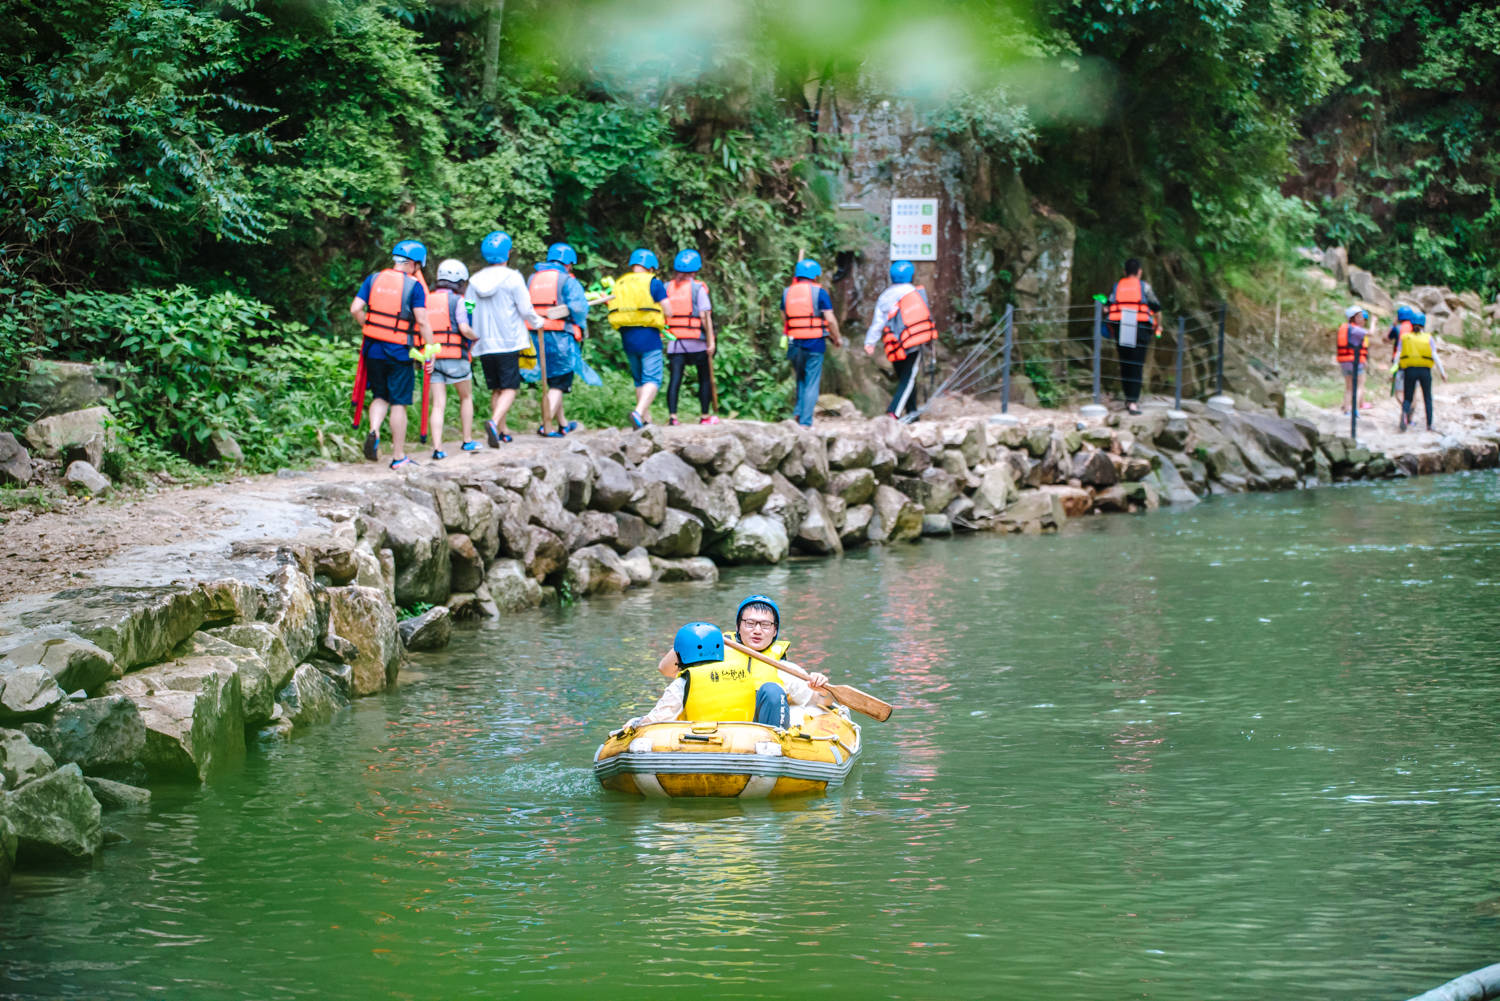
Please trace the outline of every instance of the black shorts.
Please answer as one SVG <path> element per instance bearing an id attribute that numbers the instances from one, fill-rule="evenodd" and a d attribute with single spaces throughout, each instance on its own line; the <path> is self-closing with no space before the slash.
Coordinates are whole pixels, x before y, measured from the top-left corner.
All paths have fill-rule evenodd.
<path id="1" fill-rule="evenodd" d="M 574 372 L 569 372 L 561 375 L 549 376 L 547 382 L 550 389 L 557 389 L 566 394 L 570 393 L 574 378 Z"/>
<path id="2" fill-rule="evenodd" d="M 519 364 L 520 351 L 515 352 L 491 353 L 478 356 L 487 388 L 492 392 L 502 390 L 518 390 L 521 383 Z"/>
<path id="3" fill-rule="evenodd" d="M 365 363 L 367 385 L 374 398 L 384 400 L 392 406 L 408 406 L 412 404 L 414 381 L 413 364 L 409 361 L 401 362 L 366 356 Z"/>

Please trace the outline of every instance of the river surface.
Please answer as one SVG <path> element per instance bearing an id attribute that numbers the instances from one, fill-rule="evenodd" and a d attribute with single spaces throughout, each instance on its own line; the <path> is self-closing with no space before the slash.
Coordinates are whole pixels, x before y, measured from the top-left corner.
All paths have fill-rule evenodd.
<path id="1" fill-rule="evenodd" d="M 1500 958 L 1500 530 L 1496 475 L 1488 473 L 1214 501 L 1185 512 L 1081 520 L 1056 537 L 970 537 L 727 573 L 718 585 L 675 585 L 523 616 L 457 635 L 448 652 L 415 658 L 398 691 L 361 701 L 332 724 L 252 753 L 243 771 L 205 789 L 160 789 L 149 812 L 105 817 L 129 842 L 107 850 L 91 870 L 20 874 L 0 895 L 0 996 L 17 998 L 318 999 L 590 998 L 1089 999 L 1399 999 Z M 660 692 L 654 662 L 681 621 L 723 618 L 751 590 L 781 595 L 794 656 L 898 705 L 889 724 L 865 721 L 866 751 L 846 787 L 828 798 L 775 804 L 645 802 L 599 790 L 588 767 L 599 739 Z"/>

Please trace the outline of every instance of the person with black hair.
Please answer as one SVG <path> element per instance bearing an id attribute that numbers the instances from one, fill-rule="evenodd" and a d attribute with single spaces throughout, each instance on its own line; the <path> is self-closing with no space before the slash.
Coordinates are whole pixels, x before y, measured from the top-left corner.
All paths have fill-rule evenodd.
<path id="1" fill-rule="evenodd" d="M 1129 414 L 1140 414 L 1138 403 L 1142 384 L 1142 371 L 1157 324 L 1157 315 L 1162 307 L 1150 285 L 1141 276 L 1142 264 L 1137 258 L 1124 261 L 1124 276 L 1116 282 L 1108 296 L 1105 327 L 1106 335 L 1116 342 L 1124 396 Z"/>

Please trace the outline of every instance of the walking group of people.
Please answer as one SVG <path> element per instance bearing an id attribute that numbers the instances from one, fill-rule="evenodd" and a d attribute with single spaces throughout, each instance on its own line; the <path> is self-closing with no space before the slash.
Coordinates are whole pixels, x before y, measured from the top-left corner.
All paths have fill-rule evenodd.
<path id="1" fill-rule="evenodd" d="M 1398 430 L 1404 433 L 1412 423 L 1416 389 L 1422 390 L 1427 430 L 1433 429 L 1432 373 L 1435 367 L 1445 382 L 1448 377 L 1439 357 L 1437 339 L 1426 330 L 1426 314 L 1406 304 L 1399 304 L 1396 319 L 1387 332 L 1387 339 L 1392 345 L 1392 391 L 1401 408 Z M 1373 406 L 1362 398 L 1364 385 L 1359 382 L 1360 373 L 1367 371 L 1372 325 L 1371 314 L 1362 304 L 1346 307 L 1344 322 L 1338 327 L 1335 338 L 1336 358 L 1346 383 L 1341 412 L 1346 415 Z"/>
<path id="2" fill-rule="evenodd" d="M 609 323 L 618 331 L 635 388 L 635 405 L 626 418 L 635 429 L 649 425 L 651 407 L 667 374 L 668 423 L 676 426 L 680 391 L 688 367 L 695 369 L 701 423 L 717 424 L 717 388 L 712 364 L 717 345 L 709 286 L 699 277 L 704 261 L 695 249 L 683 249 L 674 256 L 671 279 L 661 279 L 656 254 L 642 247 L 630 253 L 628 273 L 604 281 L 592 298 L 573 272 L 579 256 L 571 245 L 554 242 L 528 279 L 510 266 L 512 237 L 496 230 L 479 242 L 485 267 L 471 275 L 462 260 L 448 259 L 438 264 L 430 290 L 423 275 L 428 250 L 418 240 L 402 240 L 392 250 L 392 266 L 366 277 L 349 309 L 363 336 L 354 392 L 355 424 L 359 425 L 366 391 L 373 395 L 363 453 L 372 462 L 379 455 L 381 426 L 389 418 L 392 470 L 412 462 L 406 453 L 407 415 L 416 388 L 414 365 L 420 364 L 427 408 L 420 417 L 424 436 L 432 436 L 432 460 L 444 460 L 443 427 L 448 385 L 453 385 L 460 401 L 460 451 L 475 452 L 473 378 L 476 359 L 491 395 L 490 417 L 483 424 L 488 445 L 494 449 L 514 440 L 506 420 L 523 380 L 544 383 L 538 435 L 560 439 L 579 427 L 563 413 L 576 377 L 593 386 L 601 382 L 580 353 L 590 307 L 607 303 Z M 796 381 L 795 419 L 805 427 L 812 424 L 828 342 L 838 349 L 843 343 L 829 292 L 819 282 L 821 268 L 815 260 L 801 259 L 781 300 L 782 328 Z M 891 285 L 880 296 L 863 346 L 868 355 L 881 343 L 899 383 L 888 413 L 898 418 L 909 410 L 919 358 L 938 335 L 925 289 L 914 284 L 913 263 L 899 260 L 890 265 Z"/>

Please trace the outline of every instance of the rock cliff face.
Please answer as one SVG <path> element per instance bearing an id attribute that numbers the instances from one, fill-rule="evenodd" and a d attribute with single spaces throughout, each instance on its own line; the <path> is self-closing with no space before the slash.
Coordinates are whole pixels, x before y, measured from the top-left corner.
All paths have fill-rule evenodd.
<path id="1" fill-rule="evenodd" d="M 152 589 L 99 587 L 58 592 L 0 629 L 0 869 L 91 857 L 101 845 L 98 809 L 138 805 L 147 795 L 124 782 L 204 781 L 238 765 L 250 740 L 284 738 L 396 683 L 408 651 L 442 646 L 456 620 L 506 616 L 565 595 L 573 599 L 672 582 L 713 581 L 720 563 L 776 563 L 794 553 L 821 555 L 957 532 L 1046 532 L 1089 512 L 1150 510 L 1162 503 L 1193 503 L 1208 493 L 1303 488 L 1344 479 L 1414 475 L 1498 465 L 1500 435 L 1483 434 L 1406 456 L 1378 456 L 1346 439 L 1322 439 L 1312 425 L 1261 413 L 1220 413 L 1193 403 L 1186 419 L 1156 412 L 1081 429 L 1006 425 L 979 416 L 913 425 L 848 418 L 815 428 L 736 421 L 684 433 L 600 431 L 573 436 L 564 448 L 506 465 L 414 474 L 363 485 L 315 484 L 300 497 L 323 525 L 313 536 L 236 546 L 241 575 Z M 436 605 L 420 618 L 397 624 L 397 602 Z"/>

